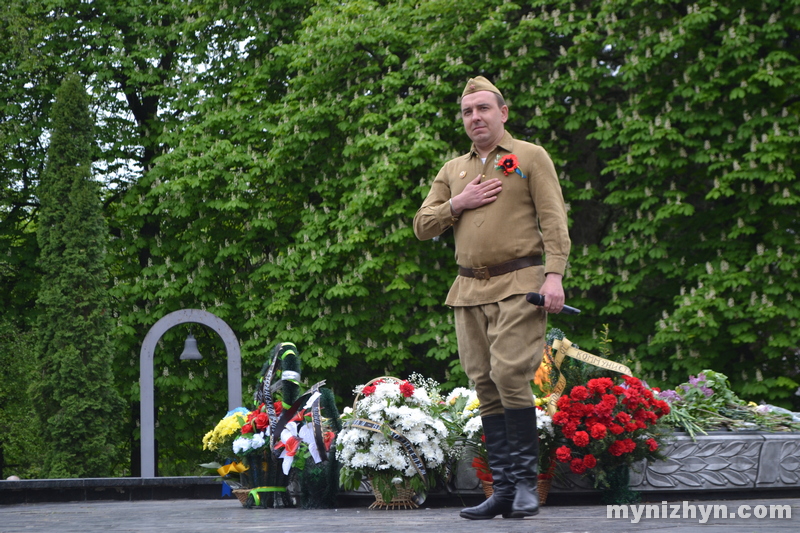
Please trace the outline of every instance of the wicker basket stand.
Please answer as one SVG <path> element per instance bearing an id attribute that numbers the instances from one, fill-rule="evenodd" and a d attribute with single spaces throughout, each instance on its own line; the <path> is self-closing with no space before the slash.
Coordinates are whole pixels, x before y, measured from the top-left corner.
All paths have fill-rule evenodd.
<path id="1" fill-rule="evenodd" d="M 419 507 L 413 500 L 414 492 L 407 483 L 397 487 L 397 495 L 393 497 L 391 501 L 386 502 L 381 494 L 373 484 L 372 489 L 375 500 L 369 507 L 369 509 L 415 509 Z"/>

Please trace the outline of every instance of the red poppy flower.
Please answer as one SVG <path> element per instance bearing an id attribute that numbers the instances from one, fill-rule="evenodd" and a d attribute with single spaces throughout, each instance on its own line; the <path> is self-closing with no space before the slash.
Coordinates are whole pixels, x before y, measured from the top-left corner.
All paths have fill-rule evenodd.
<path id="1" fill-rule="evenodd" d="M 508 154 L 499 160 L 496 168 L 501 169 L 506 176 L 518 168 L 518 160 L 516 156 L 512 154 Z"/>

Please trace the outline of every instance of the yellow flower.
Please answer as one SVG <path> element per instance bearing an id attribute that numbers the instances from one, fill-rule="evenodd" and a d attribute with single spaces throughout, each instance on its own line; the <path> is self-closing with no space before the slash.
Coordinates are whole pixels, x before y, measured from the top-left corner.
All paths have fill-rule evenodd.
<path id="1" fill-rule="evenodd" d="M 466 412 L 475 410 L 479 408 L 480 404 L 479 400 L 476 397 L 475 399 L 470 402 L 470 403 L 466 405 L 465 410 Z"/>
<path id="2" fill-rule="evenodd" d="M 208 432 L 203 438 L 203 450 L 209 449 L 213 451 L 218 449 L 228 437 L 240 430 L 245 418 L 237 413 L 221 420 L 214 429 Z"/>
<path id="3" fill-rule="evenodd" d="M 548 404 L 549 400 L 549 396 L 545 396 L 547 397 L 539 398 L 535 398 L 535 406 L 538 407 Z"/>
<path id="4" fill-rule="evenodd" d="M 216 449 L 216 447 L 212 448 L 211 447 L 211 440 L 213 436 L 214 432 L 214 430 L 210 431 L 204 435 L 203 440 L 203 450 L 210 449 Z"/>

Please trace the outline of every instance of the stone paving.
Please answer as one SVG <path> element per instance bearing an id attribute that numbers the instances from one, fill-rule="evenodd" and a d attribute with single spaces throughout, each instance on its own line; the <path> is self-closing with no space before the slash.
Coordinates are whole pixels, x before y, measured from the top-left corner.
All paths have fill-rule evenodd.
<path id="1" fill-rule="evenodd" d="M 234 499 L 135 501 L 91 501 L 0 505 L 0 533 L 33 532 L 66 533 L 123 532 L 149 533 L 154 532 L 233 533 L 243 532 L 370 533 L 508 532 L 569 533 L 619 533 L 645 531 L 679 533 L 723 531 L 727 533 L 761 532 L 794 533 L 800 530 L 800 499 L 760 499 L 755 497 L 749 500 L 670 502 L 668 513 L 681 515 L 683 505 L 687 506 L 686 515 L 676 518 L 645 518 L 642 513 L 637 521 L 631 509 L 628 518 L 608 518 L 605 505 L 545 505 L 537 517 L 521 520 L 467 521 L 458 516 L 459 507 L 426 505 L 414 510 L 368 510 L 366 505 L 322 510 L 283 509 L 245 509 Z M 730 513 L 737 513 L 742 505 L 750 505 L 750 518 L 732 518 Z M 769 518 L 769 506 L 780 506 L 785 518 Z M 722 505 L 726 506 L 727 518 L 714 517 L 714 511 L 705 512 Z M 757 506 L 762 506 L 767 515 L 762 519 L 756 518 Z M 692 506 L 696 513 L 695 518 L 690 517 Z M 791 518 L 786 518 L 787 511 L 791 511 Z"/>

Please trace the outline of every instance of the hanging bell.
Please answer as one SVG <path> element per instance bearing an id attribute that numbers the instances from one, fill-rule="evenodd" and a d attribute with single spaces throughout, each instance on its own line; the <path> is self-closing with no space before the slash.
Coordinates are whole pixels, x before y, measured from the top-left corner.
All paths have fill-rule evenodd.
<path id="1" fill-rule="evenodd" d="M 187 336 L 185 343 L 184 350 L 180 356 L 180 360 L 201 360 L 202 356 L 197 347 L 197 342 L 195 338 L 191 332 Z"/>

